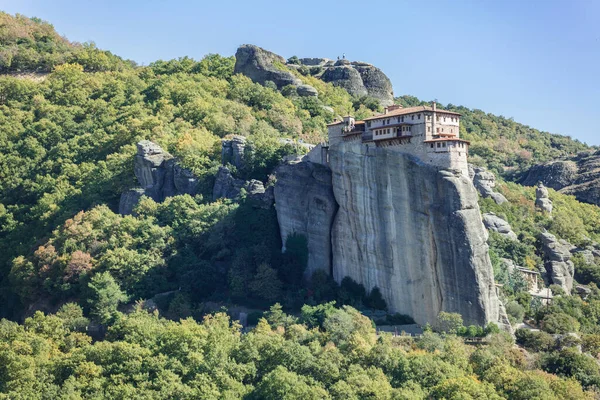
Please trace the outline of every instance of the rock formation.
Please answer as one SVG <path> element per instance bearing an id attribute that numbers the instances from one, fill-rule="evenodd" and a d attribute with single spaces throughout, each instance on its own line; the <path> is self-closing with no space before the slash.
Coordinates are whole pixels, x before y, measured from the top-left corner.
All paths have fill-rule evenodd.
<path id="1" fill-rule="evenodd" d="M 216 174 L 215 181 L 213 188 L 213 201 L 223 198 L 235 200 L 239 200 L 243 189 L 248 199 L 254 202 L 255 207 L 267 209 L 271 207 L 274 201 L 273 186 L 266 188 L 262 182 L 254 179 L 247 181 L 240 179 L 234 178 L 228 167 L 221 166 Z"/>
<path id="2" fill-rule="evenodd" d="M 278 68 L 277 64 L 283 66 L 287 62 L 283 57 L 254 45 L 246 44 L 238 48 L 235 56 L 236 60 L 234 69 L 234 73 L 240 73 L 248 77 L 253 81 L 264 85 L 268 81 L 273 82 L 280 89 L 287 85 L 293 85 L 298 86 L 302 85 L 301 80 L 288 71 Z"/>
<path id="3" fill-rule="evenodd" d="M 350 62 L 346 60 L 338 60 L 335 65 L 327 67 L 320 77 L 324 81 L 343 88 L 348 91 L 351 95 L 358 96 L 369 96 L 380 100 L 381 104 L 385 106 L 393 104 L 393 90 L 392 85 L 389 79 L 381 70 L 370 64 L 359 62 Z"/>
<path id="4" fill-rule="evenodd" d="M 236 168 L 241 169 L 244 167 L 244 155 L 246 144 L 246 138 L 243 136 L 235 135 L 230 139 L 226 139 L 222 140 L 222 151 L 221 155 L 222 163 L 225 164 L 230 163 L 236 167 Z"/>
<path id="5" fill-rule="evenodd" d="M 554 161 L 534 166 L 530 168 L 524 176 L 520 183 L 527 186 L 533 186 L 540 182 L 549 187 L 566 194 L 574 195 L 580 201 L 600 205 L 600 151 L 594 152 L 583 152 L 569 159 Z"/>
<path id="6" fill-rule="evenodd" d="M 280 166 L 276 172 L 275 201 L 282 239 L 295 232 L 306 236 L 309 243 L 309 265 L 307 276 L 316 269 L 330 270 L 338 282 L 347 276 L 364 285 L 367 290 L 379 287 L 390 311 L 411 315 L 419 324 L 434 323 L 440 311 L 462 313 L 465 323 L 482 325 L 494 321 L 510 330 L 504 309 L 496 294 L 487 243 L 487 233 L 483 225 L 477 203 L 477 192 L 468 178 L 424 164 L 412 157 L 389 148 L 366 148 L 355 142 L 343 142 L 329 147 L 329 169 L 324 158 L 317 156 L 323 150 L 317 147 L 301 161 Z"/>
<path id="7" fill-rule="evenodd" d="M 338 207 L 333 194 L 331 170 L 325 166 L 307 161 L 296 161 L 279 166 L 276 171 L 277 182 L 275 186 L 274 196 L 282 241 L 285 247 L 286 238 L 294 233 L 303 235 L 307 238 L 309 256 L 305 277 L 310 277 L 314 271 L 321 269 L 330 274 L 332 258 L 331 227 Z"/>
<path id="8" fill-rule="evenodd" d="M 393 104 L 393 89 L 390 80 L 381 70 L 370 64 L 362 62 L 353 62 L 343 59 L 336 62 L 325 58 L 303 58 L 293 61 L 297 64 L 286 63 L 285 58 L 254 45 L 241 45 L 236 52 L 236 61 L 234 72 L 244 74 L 254 81 L 263 85 L 269 82 L 273 82 L 279 90 L 288 85 L 296 86 L 298 95 L 303 96 L 315 97 L 319 94 L 314 87 L 305 84 L 291 72 L 282 67 L 286 66 L 291 69 L 305 68 L 311 70 L 317 68 L 314 76 L 324 81 L 343 88 L 355 96 L 368 96 L 378 99 L 384 107 Z"/>
<path id="9" fill-rule="evenodd" d="M 476 167 L 469 164 L 469 175 L 471 178 L 475 187 L 478 191 L 481 197 L 488 198 L 492 198 L 497 204 L 501 204 L 508 201 L 507 200 L 504 195 L 495 191 L 494 189 L 496 185 L 496 179 L 495 175 L 491 172 L 482 167 Z"/>
<path id="10" fill-rule="evenodd" d="M 483 216 L 483 221 L 484 225 L 489 231 L 493 231 L 499 233 L 499 234 L 512 240 L 518 240 L 517 235 L 513 231 L 509 223 L 495 214 L 493 213 L 484 213 Z"/>
<path id="11" fill-rule="evenodd" d="M 183 194 L 188 194 L 193 195 L 197 194 L 199 182 L 192 172 L 178 165 L 172 155 L 162 149 L 159 145 L 147 140 L 142 140 L 137 145 L 137 153 L 134 160 L 134 169 L 135 175 L 142 188 L 129 189 L 121 195 L 119 207 L 119 213 L 124 215 L 131 214 L 136 204 L 143 195 L 147 196 L 158 202 L 162 202 L 167 197 Z"/>
<path id="12" fill-rule="evenodd" d="M 574 265 L 571 260 L 571 250 L 573 246 L 564 240 L 559 240 L 553 235 L 547 232 L 543 232 L 539 237 L 545 257 L 545 267 L 551 283 L 561 286 L 567 294 L 571 293 L 573 285 Z"/>
<path id="13" fill-rule="evenodd" d="M 553 207 L 552 201 L 550 200 L 548 191 L 546 187 L 540 182 L 536 188 L 536 195 L 535 206 L 541 210 L 550 214 L 551 214 Z"/>
<path id="14" fill-rule="evenodd" d="M 234 199 L 238 197 L 242 188 L 245 184 L 244 180 L 234 178 L 228 168 L 224 166 L 220 166 L 217 173 L 215 177 L 215 182 L 213 188 L 213 201 L 222 198 Z"/>
<path id="15" fill-rule="evenodd" d="M 332 231 L 334 278 L 338 281 L 347 276 L 363 284 L 368 290 L 378 286 L 391 311 L 411 315 L 417 323 L 433 323 L 440 311 L 461 313 L 466 324 L 481 324 L 500 321 L 500 303 L 496 294 L 485 232 L 481 219 L 475 189 L 468 178 L 421 163 L 411 157 L 388 148 L 367 149 L 359 145 L 345 142 L 329 149 L 335 197 L 339 205 Z"/>

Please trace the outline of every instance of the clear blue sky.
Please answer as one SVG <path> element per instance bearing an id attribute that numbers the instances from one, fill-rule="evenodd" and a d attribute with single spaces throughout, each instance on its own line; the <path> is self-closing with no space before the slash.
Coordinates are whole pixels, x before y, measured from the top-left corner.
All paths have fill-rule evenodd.
<path id="1" fill-rule="evenodd" d="M 285 56 L 334 58 L 344 52 L 349 59 L 369 62 L 381 68 L 392 79 L 395 95 L 410 94 L 425 100 L 437 98 L 440 102 L 462 105 L 509 117 L 542 130 L 569 135 L 591 144 L 600 145 L 598 98 L 600 94 L 600 0 L 505 0 L 494 2 L 490 0 L 420 1 L 405 0 L 373 1 L 266 1 L 262 0 L 244 1 L 86 0 L 0 0 L 0 10 L 39 17 L 53 23 L 57 31 L 73 41 L 94 41 L 99 47 L 144 64 L 157 60 L 188 56 L 199 59 L 207 53 L 234 54 L 238 45 L 245 43 L 255 44 Z"/>

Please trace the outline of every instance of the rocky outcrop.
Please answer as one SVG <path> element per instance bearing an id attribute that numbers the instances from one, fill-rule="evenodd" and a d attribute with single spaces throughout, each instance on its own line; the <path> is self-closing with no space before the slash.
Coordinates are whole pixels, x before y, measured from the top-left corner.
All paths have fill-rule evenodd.
<path id="1" fill-rule="evenodd" d="M 492 198 L 497 204 L 501 204 L 507 202 L 507 200 L 504 195 L 495 191 L 494 189 L 496 185 L 496 179 L 495 175 L 491 172 L 482 167 L 476 167 L 469 164 L 469 175 L 471 178 L 475 187 L 478 191 L 481 197 L 488 198 Z"/>
<path id="2" fill-rule="evenodd" d="M 229 168 L 221 165 L 215 177 L 215 182 L 213 188 L 213 201 L 223 198 L 235 200 L 239 200 L 243 189 L 248 199 L 250 199 L 256 207 L 267 209 L 271 207 L 274 201 L 273 186 L 266 188 L 262 182 L 254 179 L 247 181 L 234 178 Z"/>
<path id="3" fill-rule="evenodd" d="M 313 87 L 309 85 L 301 85 L 297 87 L 297 92 L 299 96 L 304 97 L 318 97 L 318 91 Z"/>
<path id="4" fill-rule="evenodd" d="M 381 70 L 370 64 L 359 62 L 350 62 L 346 60 L 339 60 L 334 65 L 327 68 L 320 77 L 324 81 L 343 88 L 354 96 L 369 96 L 380 100 L 381 104 L 385 106 L 393 104 L 393 88 L 390 80 Z"/>
<path id="5" fill-rule="evenodd" d="M 151 198 L 157 202 L 161 202 L 168 197 L 184 194 L 196 195 L 199 188 L 199 182 L 192 172 L 178 165 L 172 155 L 165 151 L 157 144 L 144 139 L 137 144 L 137 153 L 134 159 L 134 173 L 141 187 L 128 190 L 121 195 L 119 207 L 119 213 L 124 215 L 131 214 L 139 199 L 144 195 Z"/>
<path id="6" fill-rule="evenodd" d="M 593 152 L 583 152 L 571 158 L 549 162 L 531 167 L 523 177 L 520 183 L 527 186 L 533 186 L 540 182 L 549 187 L 566 194 L 574 195 L 580 201 L 600 205 L 600 151 Z"/>
<path id="7" fill-rule="evenodd" d="M 230 163 L 236 167 L 236 168 L 241 169 L 244 167 L 244 153 L 246 145 L 246 138 L 243 136 L 236 135 L 229 139 L 222 139 L 222 145 L 221 158 L 224 165 Z"/>
<path id="8" fill-rule="evenodd" d="M 284 58 L 257 46 L 247 44 L 239 47 L 236 53 L 236 61 L 233 73 L 240 73 L 247 76 L 255 82 L 265 85 L 269 82 L 273 82 L 279 90 L 288 85 L 296 86 L 298 95 L 303 96 L 315 97 L 319 94 L 313 86 L 303 84 L 301 80 L 290 71 L 285 68 L 297 70 L 302 69 L 309 71 L 316 77 L 324 81 L 345 89 L 353 96 L 369 96 L 379 100 L 384 107 L 393 104 L 393 88 L 390 80 L 381 70 L 370 64 L 362 62 L 351 62 L 344 59 L 335 62 L 325 58 L 306 58 L 296 59 L 287 64 Z M 317 72 L 312 72 L 314 68 Z"/>
<path id="9" fill-rule="evenodd" d="M 395 151 L 391 148 L 370 148 L 349 142 L 343 142 L 329 148 L 334 194 L 339 207 L 332 230 L 333 272 L 335 280 L 340 281 L 347 276 L 364 285 L 368 291 L 378 286 L 391 311 L 411 315 L 417 323 L 433 323 L 440 311 L 461 313 L 466 324 L 482 324 L 505 321 L 500 302 L 496 294 L 485 232 L 477 202 L 477 192 L 468 178 L 424 164 L 409 156 Z"/>
<path id="10" fill-rule="evenodd" d="M 482 217 L 484 225 L 489 231 L 493 231 L 499 233 L 499 234 L 512 240 L 518 240 L 517 235 L 513 231 L 509 223 L 495 214 L 493 213 L 484 213 Z"/>
<path id="11" fill-rule="evenodd" d="M 245 184 L 244 180 L 234 178 L 228 168 L 224 166 L 220 166 L 217 173 L 215 177 L 215 182 L 213 188 L 213 201 L 222 198 L 235 199 L 239 197 L 241 189 Z"/>
<path id="12" fill-rule="evenodd" d="M 550 214 L 551 214 L 553 208 L 553 204 L 549 197 L 548 189 L 540 182 L 536 188 L 536 195 L 535 206 L 539 209 Z"/>
<path id="13" fill-rule="evenodd" d="M 275 172 L 277 180 L 274 191 L 275 203 L 282 241 L 285 247 L 286 239 L 293 234 L 300 234 L 306 237 L 308 245 L 308 262 L 304 277 L 308 278 L 317 270 L 323 270 L 331 274 L 332 253 L 331 228 L 337 208 L 337 204 L 333 195 L 331 171 L 325 166 L 307 161 L 296 161 L 279 166 Z"/>
<path id="14" fill-rule="evenodd" d="M 236 60 L 234 69 L 234 73 L 240 73 L 248 77 L 253 81 L 264 85 L 268 81 L 273 82 L 280 89 L 287 85 L 293 85 L 297 86 L 302 85 L 302 82 L 290 72 L 284 70 L 277 65 L 284 66 L 286 61 L 283 57 L 254 45 L 246 44 L 238 48 L 235 56 Z"/>
<path id="15" fill-rule="evenodd" d="M 561 286 L 567 294 L 571 293 L 573 285 L 574 265 L 571 260 L 571 251 L 574 246 L 563 240 L 559 240 L 553 235 L 548 232 L 543 232 L 539 237 L 544 255 L 546 270 L 551 283 Z"/>

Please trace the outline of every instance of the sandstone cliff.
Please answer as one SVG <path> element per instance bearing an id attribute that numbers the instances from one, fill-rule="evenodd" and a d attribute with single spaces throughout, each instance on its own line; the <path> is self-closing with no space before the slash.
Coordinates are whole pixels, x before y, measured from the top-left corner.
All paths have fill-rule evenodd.
<path id="1" fill-rule="evenodd" d="M 496 294 L 485 232 L 477 202 L 477 192 L 468 178 L 422 164 L 412 157 L 387 148 L 368 148 L 350 143 L 342 143 L 330 149 L 330 162 L 333 175 L 333 190 L 339 206 L 332 231 L 333 271 L 335 279 L 339 281 L 348 275 L 369 289 L 379 287 L 391 311 L 410 315 L 419 323 L 433 323 L 440 311 L 457 312 L 462 314 L 466 324 L 482 324 L 501 321 L 501 305 Z"/>

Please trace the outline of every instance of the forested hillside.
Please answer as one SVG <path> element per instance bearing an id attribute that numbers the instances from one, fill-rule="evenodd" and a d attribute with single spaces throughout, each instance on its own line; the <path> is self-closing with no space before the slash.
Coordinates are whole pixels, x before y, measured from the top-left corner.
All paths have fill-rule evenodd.
<path id="1" fill-rule="evenodd" d="M 409 316 L 385 314 L 386 305 L 377 288 L 369 292 L 348 278 L 337 285 L 327 274 L 317 273 L 307 282 L 303 280 L 307 243 L 302 236 L 289 236 L 283 255 L 275 210 L 257 208 L 250 198 L 212 201 L 212 187 L 221 159 L 221 139 L 237 135 L 246 136 L 249 155 L 242 169 L 229 166 L 236 177 L 273 184 L 272 172 L 282 158 L 298 150 L 280 138 L 316 143 L 325 139 L 326 125 L 337 116 L 352 113 L 361 119 L 383 109 L 376 100 L 366 97 L 356 98 L 300 69 L 290 71 L 319 92 L 318 97 L 301 97 L 294 89 L 257 85 L 244 75 L 234 74 L 234 57 L 211 54 L 198 61 L 187 57 L 140 66 L 88 44 L 72 44 L 42 20 L 0 13 L 0 266 L 0 317 L 8 317 L 0 323 L 0 398 L 171 398 L 177 392 L 181 398 L 318 399 L 471 399 L 571 399 L 592 398 L 600 386 L 600 369 L 596 360 L 600 349 L 600 265 L 575 257 L 575 278 L 589 289 L 585 296 L 565 296 L 554 286 L 555 300 L 549 307 L 531 298 L 522 279 L 505 267 L 502 257 L 536 272 L 544 269 L 538 234 L 546 230 L 582 249 L 600 240 L 600 209 L 550 190 L 555 209 L 552 217 L 534 208 L 535 190 L 508 182 L 514 172 L 540 162 L 590 149 L 572 138 L 541 132 L 502 117 L 451 105 L 441 107 L 462 113 L 461 136 L 472 142 L 470 161 L 504 175 L 498 189 L 510 202 L 502 204 L 481 198 L 481 211 L 495 213 L 510 222 L 519 240 L 511 241 L 492 233 L 489 241 L 494 268 L 509 315 L 515 326 L 525 320 L 542 327 L 538 333 L 517 332 L 518 349 L 510 336 L 498 332 L 494 325 L 463 327 L 459 315 L 441 316 L 439 333 L 429 332 L 417 339 L 376 334 L 373 323 L 411 323 Z M 169 197 L 162 204 L 143 197 L 132 216 L 117 214 L 120 193 L 136 185 L 133 166 L 137 143 L 144 138 L 159 144 L 200 180 L 200 194 Z M 255 329 L 246 334 L 225 312 L 215 313 L 215 305 L 242 306 Z M 356 309 L 382 312 L 384 320 L 371 321 Z M 488 335 L 487 342 L 476 347 L 460 339 Z M 398 97 L 402 105 L 425 104 L 412 96 Z"/>

